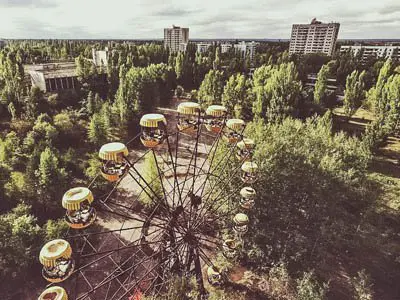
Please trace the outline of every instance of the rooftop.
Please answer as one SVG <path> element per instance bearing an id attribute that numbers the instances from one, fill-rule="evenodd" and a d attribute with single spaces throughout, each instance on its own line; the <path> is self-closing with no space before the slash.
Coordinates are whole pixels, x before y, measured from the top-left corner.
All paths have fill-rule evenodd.
<path id="1" fill-rule="evenodd" d="M 32 65 L 24 65 L 24 69 L 26 73 L 37 72 L 42 73 L 45 77 L 46 78 L 50 78 L 71 77 L 76 76 L 75 71 L 76 67 L 75 62 L 59 62 L 55 63 L 42 64 Z"/>

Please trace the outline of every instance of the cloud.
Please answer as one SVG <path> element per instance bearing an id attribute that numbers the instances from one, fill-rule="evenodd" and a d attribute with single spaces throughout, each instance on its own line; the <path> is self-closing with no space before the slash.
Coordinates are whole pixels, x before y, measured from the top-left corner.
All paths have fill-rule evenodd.
<path id="1" fill-rule="evenodd" d="M 289 39 L 292 23 L 309 23 L 314 17 L 324 22 L 336 21 L 341 23 L 339 38 L 399 38 L 400 18 L 400 7 L 399 0 L 366 1 L 362 0 L 258 0 L 172 0 L 167 2 L 162 0 L 94 0 L 0 0 L 0 20 L 1 36 L 12 38 L 95 38 L 150 39 L 163 37 L 163 28 L 169 27 L 173 24 L 190 28 L 190 38 L 276 38 Z"/>
<path id="2" fill-rule="evenodd" d="M 157 11 L 152 15 L 155 17 L 180 17 L 178 16 L 193 14 L 198 13 L 201 11 L 197 9 L 189 9 L 179 8 L 167 7 L 167 8 Z"/>
<path id="3" fill-rule="evenodd" d="M 0 0 L 0 7 L 13 8 L 23 7 L 27 7 L 46 8 L 55 7 L 58 5 L 57 4 L 48 0 Z"/>
<path id="4" fill-rule="evenodd" d="M 379 10 L 379 14 L 385 15 L 389 14 L 389 15 L 397 13 L 400 13 L 400 3 L 391 3 L 393 4 L 386 5 L 382 8 Z"/>
<path id="5" fill-rule="evenodd" d="M 92 34 L 87 31 L 84 27 L 80 26 L 71 26 L 65 27 L 47 23 L 33 18 L 18 18 L 14 23 L 15 36 L 19 37 L 23 37 L 35 39 L 40 39 L 44 37 L 49 38 L 75 39 L 80 36 L 84 38 L 90 38 Z"/>

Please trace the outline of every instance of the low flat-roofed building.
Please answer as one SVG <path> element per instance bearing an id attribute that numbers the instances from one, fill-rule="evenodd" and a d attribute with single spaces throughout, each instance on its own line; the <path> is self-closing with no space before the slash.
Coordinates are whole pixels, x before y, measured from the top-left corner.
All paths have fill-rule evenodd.
<path id="1" fill-rule="evenodd" d="M 35 65 L 25 65 L 25 72 L 29 73 L 31 80 L 32 86 L 38 87 L 41 91 L 46 92 L 55 92 L 63 90 L 71 90 L 76 89 L 79 85 L 75 71 L 76 67 L 74 62 L 68 62 L 64 63 L 54 63 Z"/>
<path id="2" fill-rule="evenodd" d="M 362 59 L 365 60 L 369 57 L 372 56 L 379 58 L 386 58 L 399 59 L 400 61 L 400 46 L 384 45 L 365 46 L 363 45 L 356 45 L 354 46 L 341 46 L 340 51 L 340 52 L 344 52 L 351 51 L 353 54 L 355 56 L 362 52 Z"/>

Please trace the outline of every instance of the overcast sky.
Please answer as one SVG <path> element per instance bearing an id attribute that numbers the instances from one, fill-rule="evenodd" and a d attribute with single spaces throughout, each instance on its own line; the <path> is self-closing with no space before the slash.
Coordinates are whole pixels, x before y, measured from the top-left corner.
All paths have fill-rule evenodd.
<path id="1" fill-rule="evenodd" d="M 400 0 L 169 0 L 12 0 L 0 0 L 0 38 L 99 38 L 110 39 L 114 38 L 131 39 L 163 38 L 163 27 L 169 27 L 173 24 L 190 28 L 190 38 L 290 38 L 291 23 L 309 23 L 313 16 L 325 22 L 335 21 L 341 23 L 339 38 L 400 38 Z"/>

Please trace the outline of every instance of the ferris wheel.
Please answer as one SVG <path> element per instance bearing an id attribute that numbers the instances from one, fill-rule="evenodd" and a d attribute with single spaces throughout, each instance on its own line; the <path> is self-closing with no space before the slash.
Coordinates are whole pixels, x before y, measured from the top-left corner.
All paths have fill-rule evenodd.
<path id="1" fill-rule="evenodd" d="M 223 268 L 214 263 L 213 254 L 219 249 L 228 260 L 235 259 L 243 249 L 243 237 L 249 226 L 249 212 L 255 204 L 256 192 L 253 186 L 257 178 L 257 164 L 252 161 L 254 141 L 244 137 L 245 121 L 238 119 L 228 119 L 227 108 L 215 104 L 203 111 L 198 103 L 184 102 L 179 105 L 168 127 L 166 117 L 161 114 L 146 114 L 140 119 L 141 133 L 126 144 L 116 142 L 103 145 L 99 151 L 99 159 L 103 162 L 98 177 L 94 178 L 88 187 L 74 187 L 65 192 L 61 204 L 66 211 L 65 220 L 70 228 L 66 237 L 47 242 L 40 251 L 39 258 L 42 267 L 42 275 L 49 284 L 38 299 L 86 299 L 95 300 L 140 299 L 145 295 L 156 295 L 164 292 L 175 276 L 183 277 L 194 276 L 201 299 L 207 299 L 204 278 L 210 285 L 217 286 L 227 280 Z M 90 189 L 97 180 L 106 180 L 113 184 L 111 189 L 103 195 L 94 195 Z M 128 151 L 128 145 L 136 140 L 144 145 L 145 151 Z M 152 158 L 156 176 L 149 177 L 148 165 L 142 162 Z M 236 183 L 235 188 L 231 188 L 232 181 Z M 141 208 L 144 199 L 146 204 Z"/>

